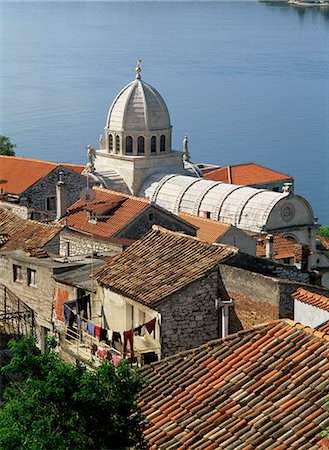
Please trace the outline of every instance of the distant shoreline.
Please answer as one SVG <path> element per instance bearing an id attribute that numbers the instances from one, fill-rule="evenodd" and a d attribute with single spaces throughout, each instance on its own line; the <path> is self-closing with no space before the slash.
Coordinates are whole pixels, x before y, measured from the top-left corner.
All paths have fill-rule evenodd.
<path id="1" fill-rule="evenodd" d="M 312 1 L 302 0 L 288 0 L 288 2 L 286 3 L 298 6 L 320 6 L 329 7 L 329 1 L 325 0 L 316 0 Z"/>

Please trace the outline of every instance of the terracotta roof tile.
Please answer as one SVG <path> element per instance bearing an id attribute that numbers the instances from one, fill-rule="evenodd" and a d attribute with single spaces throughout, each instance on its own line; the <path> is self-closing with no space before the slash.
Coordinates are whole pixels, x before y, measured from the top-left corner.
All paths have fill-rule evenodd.
<path id="1" fill-rule="evenodd" d="M 229 230 L 233 225 L 209 219 L 204 218 L 183 212 L 180 212 L 178 216 L 195 226 L 198 227 L 197 234 L 196 233 L 197 238 L 204 242 L 213 243 L 215 242 Z"/>
<path id="2" fill-rule="evenodd" d="M 198 348 L 169 357 L 142 369 L 141 373 L 148 383 L 141 396 L 140 406 L 148 421 L 148 426 L 152 433 L 152 442 L 155 449 L 165 449 L 170 440 L 170 448 L 215 448 L 229 450 L 244 449 L 273 449 L 280 450 L 291 448 L 315 449 L 319 434 L 329 424 L 329 412 L 324 403 L 329 390 L 329 384 L 325 369 L 329 363 L 329 336 L 318 337 L 313 329 L 301 326 L 290 320 L 278 320 L 258 326 L 248 331 L 243 331 L 219 340 L 210 342 Z M 154 426 L 155 422 L 154 414 L 148 414 L 149 410 L 156 411 L 160 401 L 164 418 L 169 419 L 161 429 Z M 251 353 L 254 357 L 253 366 L 237 365 L 233 371 L 230 364 L 236 358 L 249 363 Z M 167 398 L 166 391 L 172 385 L 171 397 Z M 276 348 L 281 348 L 279 356 L 276 352 Z M 166 430 L 177 430 L 179 435 L 172 432 Z M 150 441 L 147 429 L 145 438 Z M 262 341 L 262 346 L 257 346 L 258 341 Z M 286 347 L 286 352 L 281 353 L 283 347 Z M 275 354 L 268 354 L 271 349 Z M 188 393 L 185 401 L 184 393 Z M 170 421 L 174 427 L 170 429 Z M 171 377 L 174 370 L 175 377 Z"/>
<path id="3" fill-rule="evenodd" d="M 329 250 L 329 237 L 328 237 L 317 235 L 316 237 L 316 241 L 318 241 L 322 246 L 324 250 Z"/>
<path id="4" fill-rule="evenodd" d="M 274 256 L 276 260 L 279 260 L 287 258 L 294 258 L 295 254 L 295 242 L 289 238 L 285 238 L 277 234 L 273 234 L 274 242 L 273 241 L 274 248 Z M 253 236 L 257 243 L 256 250 L 256 256 L 261 257 L 266 257 L 266 235 L 260 237 L 258 236 Z"/>
<path id="5" fill-rule="evenodd" d="M 236 165 L 223 167 L 206 173 L 204 176 L 206 179 L 239 185 L 253 185 L 281 180 L 285 180 L 289 181 L 293 179 L 291 176 L 275 171 L 254 163 L 247 163 Z"/>
<path id="6" fill-rule="evenodd" d="M 93 188 L 96 195 L 95 199 L 88 203 L 80 199 L 70 207 L 66 216 L 60 222 L 77 231 L 87 232 L 99 237 L 106 238 L 111 238 L 149 206 L 151 202 L 145 199 L 112 191 L 98 187 Z M 90 212 L 97 217 L 95 224 L 89 221 Z"/>
<path id="7" fill-rule="evenodd" d="M 292 295 L 294 299 L 308 304 L 324 310 L 329 311 L 329 296 L 327 296 L 312 292 L 307 290 L 303 288 L 298 288 Z"/>
<path id="8" fill-rule="evenodd" d="M 17 195 L 22 193 L 28 188 L 47 175 L 52 171 L 59 166 L 61 166 L 80 174 L 84 171 L 84 166 L 49 162 L 18 157 L 0 155 L 0 192 L 8 193 Z"/>
<path id="9" fill-rule="evenodd" d="M 147 304 L 154 304 L 200 278 L 213 269 L 221 262 L 233 256 L 239 251 L 235 248 L 227 245 L 203 243 L 196 238 L 179 233 L 176 233 L 154 225 L 152 230 L 142 238 L 116 257 L 104 267 L 94 274 L 99 283 L 121 294 Z"/>
<path id="10" fill-rule="evenodd" d="M 0 236 L 6 234 L 7 238 L 0 247 L 0 250 L 8 250 L 19 249 L 28 250 L 42 248 L 62 230 L 61 226 L 50 225 L 44 224 L 30 220 L 25 220 L 17 214 L 3 207 L 0 207 Z M 42 256 L 42 252 L 34 252 L 34 254 Z"/>
<path id="11" fill-rule="evenodd" d="M 316 327 L 316 330 L 326 334 L 329 334 L 329 320 Z"/>

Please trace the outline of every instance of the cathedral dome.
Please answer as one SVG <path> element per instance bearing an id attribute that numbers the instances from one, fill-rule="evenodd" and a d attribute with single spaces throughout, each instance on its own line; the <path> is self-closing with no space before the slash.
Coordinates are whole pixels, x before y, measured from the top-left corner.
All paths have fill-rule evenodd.
<path id="1" fill-rule="evenodd" d="M 161 95 L 151 86 L 138 78 L 137 79 L 125 86 L 119 93 L 113 102 L 109 110 L 106 124 L 106 128 L 112 132 L 141 132 L 171 130 L 170 117 L 166 104 Z"/>

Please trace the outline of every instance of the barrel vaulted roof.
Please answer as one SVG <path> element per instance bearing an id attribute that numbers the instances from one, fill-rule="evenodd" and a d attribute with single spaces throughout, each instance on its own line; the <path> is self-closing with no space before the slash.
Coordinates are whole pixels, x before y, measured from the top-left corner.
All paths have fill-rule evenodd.
<path id="1" fill-rule="evenodd" d="M 318 450 L 319 433 L 329 425 L 329 413 L 325 405 L 328 394 L 329 354 L 329 336 L 289 320 L 279 320 L 257 326 L 219 340 L 212 341 L 202 346 L 167 358 L 142 368 L 141 373 L 148 383 L 140 397 L 140 407 L 147 421 L 145 436 L 152 450 L 172 448 L 189 449 L 242 449 L 246 450 L 261 449 L 286 450 L 294 448 L 301 450 Z"/>
<path id="2" fill-rule="evenodd" d="M 105 266 L 96 273 L 95 277 L 99 283 L 127 297 L 148 305 L 154 304 L 173 294 L 189 284 L 199 279 L 212 270 L 220 263 L 239 253 L 237 248 L 219 244 L 210 244 L 202 242 L 196 238 L 180 233 L 176 233 L 154 225 L 152 230 L 141 239 L 133 244 L 120 254 L 116 256 Z"/>
<path id="3" fill-rule="evenodd" d="M 147 180 L 144 185 L 142 195 L 163 207 L 177 214 L 181 211 L 199 216 L 205 212 L 209 212 L 211 219 L 232 224 L 237 227 L 243 229 L 258 232 L 264 229 L 270 214 L 275 205 L 282 200 L 287 198 L 288 194 L 269 191 L 265 189 L 258 189 L 250 187 L 234 185 L 220 182 L 216 182 L 202 178 L 197 178 L 175 174 L 159 174 Z"/>

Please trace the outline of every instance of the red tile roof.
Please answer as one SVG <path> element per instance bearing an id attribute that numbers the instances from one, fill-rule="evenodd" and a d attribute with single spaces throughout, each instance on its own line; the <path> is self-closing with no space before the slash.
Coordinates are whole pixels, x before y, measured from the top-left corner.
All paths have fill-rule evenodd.
<path id="1" fill-rule="evenodd" d="M 283 237 L 277 234 L 273 234 L 274 242 L 274 256 L 276 260 L 279 260 L 287 258 L 294 258 L 295 254 L 295 242 L 291 239 Z M 266 257 L 266 239 L 267 235 L 259 237 L 260 236 L 253 236 L 257 243 L 256 250 L 256 256 L 261 257 Z"/>
<path id="2" fill-rule="evenodd" d="M 316 329 L 317 331 L 322 332 L 329 335 L 329 320 L 316 327 Z"/>
<path id="3" fill-rule="evenodd" d="M 154 225 L 151 231 L 138 241 L 133 244 L 96 273 L 95 277 L 99 283 L 125 296 L 145 304 L 154 304 L 173 294 L 189 284 L 199 279 L 212 270 L 221 262 L 230 258 L 238 253 L 238 249 L 227 245 L 203 243 L 196 238 L 167 230 L 161 227 Z"/>
<path id="4" fill-rule="evenodd" d="M 329 360 L 329 336 L 287 320 L 278 320 L 205 344 L 198 348 L 177 354 L 142 368 L 141 373 L 148 384 L 140 396 L 140 407 L 148 422 L 144 435 L 151 449 L 170 449 L 275 450 L 316 450 L 319 433 L 329 425 L 329 412 L 325 405 L 328 394 Z"/>
<path id="5" fill-rule="evenodd" d="M 197 234 L 197 238 L 204 242 L 212 243 L 217 241 L 217 239 L 224 235 L 231 227 L 233 225 L 213 220 L 204 218 L 183 212 L 182 211 L 178 214 L 181 218 L 195 226 L 198 227 Z"/>
<path id="6" fill-rule="evenodd" d="M 18 249 L 29 250 L 43 247 L 51 240 L 62 230 L 62 226 L 57 226 L 44 224 L 30 220 L 26 220 L 22 218 L 17 214 L 3 207 L 0 207 L 0 238 L 2 235 L 4 239 L 0 239 L 0 251 Z"/>
<path id="7" fill-rule="evenodd" d="M 104 238 L 111 238 L 152 203 L 145 199 L 120 193 L 99 187 L 94 187 L 93 189 L 96 195 L 95 199 L 88 203 L 80 199 L 70 207 L 68 211 L 68 215 L 63 218 L 61 222 L 74 230 L 86 232 Z M 90 223 L 89 218 L 90 212 L 96 215 L 97 218 L 96 223 Z"/>
<path id="8" fill-rule="evenodd" d="M 329 238 L 324 236 L 317 235 L 316 238 L 316 239 L 322 246 L 324 250 L 329 250 Z"/>
<path id="9" fill-rule="evenodd" d="M 42 161 L 25 158 L 0 155 L 0 192 L 18 195 L 47 175 L 56 168 L 60 166 L 64 167 L 77 173 L 81 174 L 85 167 L 81 165 L 73 165 Z"/>
<path id="10" fill-rule="evenodd" d="M 327 311 L 329 311 L 329 296 L 327 296 L 312 292 L 303 288 L 298 288 L 297 291 L 296 291 L 292 294 L 293 298 L 300 301 Z"/>
<path id="11" fill-rule="evenodd" d="M 281 180 L 292 180 L 291 176 L 269 169 L 254 163 L 247 163 L 236 165 L 223 167 L 206 173 L 204 176 L 206 179 L 239 185 L 253 185 Z"/>

